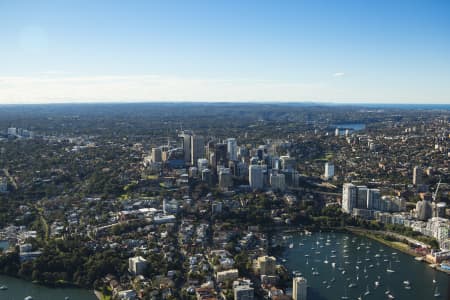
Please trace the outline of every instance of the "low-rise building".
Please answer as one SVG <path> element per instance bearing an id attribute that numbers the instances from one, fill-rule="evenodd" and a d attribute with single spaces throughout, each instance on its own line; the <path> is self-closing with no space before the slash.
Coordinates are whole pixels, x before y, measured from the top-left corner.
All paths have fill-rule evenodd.
<path id="1" fill-rule="evenodd" d="M 223 282 L 236 280 L 239 276 L 238 271 L 237 269 L 232 269 L 228 270 L 219 272 L 216 273 L 216 280 L 219 282 Z"/>

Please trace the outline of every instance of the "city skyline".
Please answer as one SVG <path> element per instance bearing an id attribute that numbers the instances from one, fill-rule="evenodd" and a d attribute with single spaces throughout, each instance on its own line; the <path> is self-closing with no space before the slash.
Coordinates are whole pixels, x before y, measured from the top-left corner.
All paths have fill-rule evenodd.
<path id="1" fill-rule="evenodd" d="M 187 2 L 139 1 L 125 4 L 119 1 L 82 1 L 59 2 L 50 1 L 0 1 L 0 63 L 0 104 L 43 103 L 187 101 L 204 102 L 275 102 L 445 104 L 450 103 L 450 21 L 447 14 L 450 4 L 445 1 L 365 1 L 287 1 L 282 3 L 267 1 L 220 1 L 216 2 L 198 1 Z"/>

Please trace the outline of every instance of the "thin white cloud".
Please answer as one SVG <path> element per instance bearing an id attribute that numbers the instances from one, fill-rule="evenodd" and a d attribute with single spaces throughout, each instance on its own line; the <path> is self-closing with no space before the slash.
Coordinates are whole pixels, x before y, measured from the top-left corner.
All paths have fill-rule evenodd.
<path id="1" fill-rule="evenodd" d="M 296 101 L 300 99 L 313 99 L 325 87 L 319 83 L 282 82 L 270 80 L 234 79 L 216 79 L 186 78 L 156 75 L 98 76 L 60 76 L 47 73 L 36 76 L 0 76 L 0 103 L 28 103 L 110 101 L 142 101 L 175 100 L 200 101 L 236 101 L 273 100 Z"/>
<path id="2" fill-rule="evenodd" d="M 70 73 L 65 71 L 59 70 L 47 70 L 45 71 L 40 72 L 37 74 L 42 75 L 47 75 L 51 76 L 60 75 L 69 75 Z"/>
<path id="3" fill-rule="evenodd" d="M 422 87 L 412 90 L 402 86 L 392 85 L 380 87 L 379 85 L 359 84 L 356 80 L 353 85 L 336 85 L 330 82 L 326 83 L 316 82 L 288 82 L 276 80 L 263 80 L 243 78 L 223 79 L 181 77 L 157 75 L 132 75 L 114 76 L 110 75 L 84 76 L 53 74 L 49 73 L 30 76 L 0 76 L 0 104 L 47 103 L 90 102 L 128 102 L 151 101 L 227 101 L 231 102 L 246 101 L 290 101 L 345 102 L 349 103 L 372 102 L 376 103 L 385 102 L 423 103 L 428 100 L 434 103 L 449 103 L 448 96 L 450 91 L 446 86 L 439 89 L 433 87 Z"/>
<path id="4" fill-rule="evenodd" d="M 334 77 L 341 77 L 345 75 L 345 73 L 341 72 L 337 72 L 331 75 Z"/>

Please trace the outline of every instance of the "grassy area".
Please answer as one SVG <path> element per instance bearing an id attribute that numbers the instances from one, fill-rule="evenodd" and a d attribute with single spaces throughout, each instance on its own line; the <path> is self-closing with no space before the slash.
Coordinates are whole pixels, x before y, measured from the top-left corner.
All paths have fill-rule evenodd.
<path id="1" fill-rule="evenodd" d="M 410 249 L 408 245 L 404 243 L 396 241 L 392 241 L 394 242 L 390 242 L 392 246 L 393 246 L 397 249 L 402 249 L 406 251 L 410 251 Z"/>
<path id="2" fill-rule="evenodd" d="M 408 245 L 402 242 L 398 241 L 390 241 L 385 239 L 380 235 L 371 233 L 367 231 L 363 230 L 349 229 L 352 233 L 367 237 L 380 243 L 392 248 L 413 256 L 418 256 L 418 254 L 413 251 Z"/>

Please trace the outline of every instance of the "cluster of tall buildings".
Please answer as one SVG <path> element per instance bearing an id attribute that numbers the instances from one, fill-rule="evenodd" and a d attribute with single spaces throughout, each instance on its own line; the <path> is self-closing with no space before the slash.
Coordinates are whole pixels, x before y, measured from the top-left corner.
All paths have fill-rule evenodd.
<path id="1" fill-rule="evenodd" d="M 356 186 L 351 183 L 346 183 L 343 185 L 342 200 L 342 210 L 347 213 L 352 213 L 354 208 L 365 209 L 376 209 L 380 207 L 381 197 L 379 189 L 368 189 L 367 186 Z"/>
<path id="2" fill-rule="evenodd" d="M 445 202 L 433 202 L 426 200 L 421 200 L 416 203 L 416 207 L 415 211 L 416 215 L 416 218 L 421 221 L 426 221 L 429 219 L 433 217 L 438 217 L 442 218 L 445 217 L 446 210 L 447 206 Z"/>
<path id="3" fill-rule="evenodd" d="M 220 189 L 226 190 L 233 187 L 233 179 L 236 178 L 240 180 L 248 178 L 249 188 L 253 190 L 261 190 L 269 187 L 275 190 L 284 191 L 287 186 L 297 186 L 300 176 L 298 172 L 296 159 L 286 155 L 278 157 L 271 145 L 261 145 L 255 148 L 250 148 L 238 145 L 236 138 L 228 138 L 222 141 L 215 139 L 208 139 L 191 131 L 185 130 L 178 133 L 182 146 L 174 147 L 168 145 L 152 148 L 149 165 L 156 165 L 156 169 L 161 168 L 162 164 L 175 168 L 189 167 L 189 176 L 197 177 L 209 184 L 217 183 Z M 329 171 L 330 175 L 334 172 L 330 164 Z"/>
<path id="4" fill-rule="evenodd" d="M 26 138 L 32 138 L 34 137 L 34 133 L 31 131 L 26 129 L 13 127 L 9 127 L 7 130 L 7 134 L 9 137 Z"/>
<path id="5" fill-rule="evenodd" d="M 390 212 L 399 212 L 405 210 L 405 199 L 395 196 L 385 196 L 381 197 L 380 189 L 371 189 L 366 186 L 357 186 L 351 183 L 346 183 L 343 185 L 342 200 L 342 210 L 347 213 L 357 215 L 371 217 L 375 211 Z"/>

